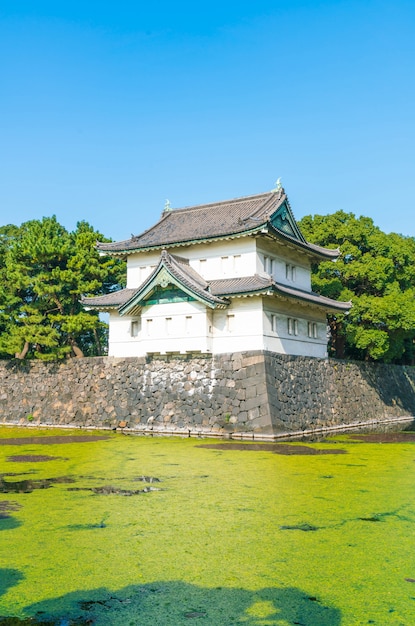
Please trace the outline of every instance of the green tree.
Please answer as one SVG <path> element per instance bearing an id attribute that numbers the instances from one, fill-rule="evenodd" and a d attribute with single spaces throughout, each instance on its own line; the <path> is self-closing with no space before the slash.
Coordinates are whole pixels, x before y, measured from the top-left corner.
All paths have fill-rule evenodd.
<path id="1" fill-rule="evenodd" d="M 415 239 L 394 233 L 385 234 L 367 217 L 356 218 L 355 214 L 339 211 L 329 216 L 306 216 L 298 223 L 308 241 L 330 248 L 340 247 L 340 258 L 335 262 L 324 262 L 313 268 L 313 288 L 320 293 L 335 299 L 352 301 L 353 305 L 349 315 L 330 315 L 329 320 L 332 336 L 331 347 L 333 354 L 340 358 L 346 357 L 364 360 L 403 363 L 414 363 L 415 319 Z"/>
<path id="2" fill-rule="evenodd" d="M 25 222 L 21 227 L 9 226 L 0 229 L 0 353 L 23 358 L 27 355 L 46 360 L 63 358 L 72 354 L 79 356 L 101 354 L 106 343 L 106 325 L 100 319 L 97 313 L 84 311 L 80 303 L 81 296 L 104 294 L 120 286 L 123 279 L 124 263 L 115 259 L 100 257 L 95 247 L 96 239 L 106 240 L 86 222 L 78 223 L 75 232 L 69 232 L 53 217 Z"/>

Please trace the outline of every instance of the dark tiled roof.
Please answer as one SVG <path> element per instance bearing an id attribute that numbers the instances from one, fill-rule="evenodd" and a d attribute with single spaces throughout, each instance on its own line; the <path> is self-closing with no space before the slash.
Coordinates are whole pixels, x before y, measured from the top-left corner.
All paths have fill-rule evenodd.
<path id="1" fill-rule="evenodd" d="M 327 309 L 342 311 L 347 312 L 351 307 L 351 302 L 344 302 L 336 301 L 313 292 L 304 291 L 290 286 L 275 282 L 271 278 L 262 276 L 255 274 L 254 276 L 210 281 L 211 292 L 218 295 L 225 295 L 229 297 L 237 295 L 259 293 L 269 291 L 282 296 L 297 299 L 321 306 Z"/>
<path id="2" fill-rule="evenodd" d="M 278 283 L 274 283 L 274 289 L 275 293 L 312 303 L 322 306 L 326 309 L 346 312 L 350 310 L 352 303 L 339 301 L 334 300 L 313 292 L 309 292 L 301 290 L 285 285 Z"/>
<path id="3" fill-rule="evenodd" d="M 122 289 L 111 293 L 100 296 L 82 298 L 81 302 L 85 307 L 98 308 L 112 308 L 116 309 L 127 301 L 133 296 L 137 289 Z"/>
<path id="4" fill-rule="evenodd" d="M 98 243 L 98 249 L 111 253 L 122 252 L 172 245 L 181 243 L 229 236 L 249 231 L 266 222 L 268 217 L 287 199 L 286 194 L 282 192 L 271 192 L 214 203 L 166 211 L 155 225 L 140 235 L 125 241 L 110 243 Z"/>
<path id="5" fill-rule="evenodd" d="M 231 295 L 263 291 L 272 288 L 273 282 L 271 278 L 263 277 L 257 274 L 253 276 L 214 280 L 210 281 L 211 292 L 218 295 Z"/>
<path id="6" fill-rule="evenodd" d="M 338 258 L 339 250 L 331 250 L 306 242 L 296 223 L 290 207 L 288 199 L 283 189 L 279 190 L 220 202 L 164 211 L 160 220 L 153 226 L 141 234 L 124 241 L 108 243 L 97 243 L 98 249 L 109 254 L 122 255 L 138 251 L 185 245 L 196 242 L 241 236 L 250 233 L 259 232 L 265 229 L 270 235 L 291 243 L 320 258 Z M 280 221 L 277 214 L 285 208 L 289 216 L 291 226 L 288 230 Z"/>

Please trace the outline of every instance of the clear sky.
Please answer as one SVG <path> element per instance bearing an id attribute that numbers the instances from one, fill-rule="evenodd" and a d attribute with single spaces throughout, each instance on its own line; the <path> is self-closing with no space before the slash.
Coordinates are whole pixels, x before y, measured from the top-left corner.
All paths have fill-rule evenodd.
<path id="1" fill-rule="evenodd" d="M 53 215 L 71 231 L 82 218 L 113 240 L 126 239 L 152 225 L 159 217 L 168 198 L 174 208 L 268 191 L 280 176 L 296 217 L 339 210 L 370 216 L 381 229 L 415 236 L 414 204 L 415 94 L 415 2 L 411 0 L 249 0 L 149 1 L 135 0 L 0 0 L 0 225 Z"/>

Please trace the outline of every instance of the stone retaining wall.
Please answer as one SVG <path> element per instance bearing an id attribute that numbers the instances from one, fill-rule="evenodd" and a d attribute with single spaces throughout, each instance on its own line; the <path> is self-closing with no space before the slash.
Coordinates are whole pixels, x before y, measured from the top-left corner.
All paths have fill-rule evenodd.
<path id="1" fill-rule="evenodd" d="M 264 352 L 245 352 L 218 356 L 170 357 L 148 360 L 141 358 L 96 358 L 74 359 L 59 363 L 0 361 L 0 421 L 4 423 L 107 428 L 116 428 L 122 422 L 128 422 L 128 428 L 140 432 L 153 432 L 185 434 L 229 434 L 260 437 L 272 437 L 279 433 L 315 429 L 415 415 L 415 368 L 357 363 L 280 355 Z"/>

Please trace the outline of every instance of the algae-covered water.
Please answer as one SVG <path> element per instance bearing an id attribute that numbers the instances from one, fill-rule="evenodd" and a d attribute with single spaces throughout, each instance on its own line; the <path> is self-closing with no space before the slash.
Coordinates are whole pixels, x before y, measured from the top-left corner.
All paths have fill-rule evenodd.
<path id="1" fill-rule="evenodd" d="M 206 626 L 292 626 L 354 626 L 365 624 L 408 626 L 415 624 L 415 433 L 380 439 L 372 436 L 341 435 L 321 443 L 253 444 L 225 444 L 211 440 L 134 437 L 118 434 L 8 428 L 0 428 L 0 617 L 0 624 L 93 624 L 99 626 L 181 626 L 200 623 Z"/>

